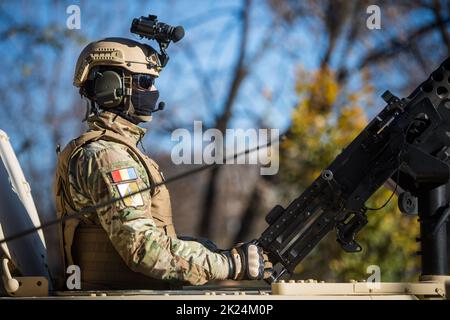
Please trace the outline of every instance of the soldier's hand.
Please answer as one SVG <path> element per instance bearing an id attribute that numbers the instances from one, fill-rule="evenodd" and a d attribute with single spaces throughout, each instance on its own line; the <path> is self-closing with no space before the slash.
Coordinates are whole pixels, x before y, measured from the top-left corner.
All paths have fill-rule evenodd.
<path id="1" fill-rule="evenodd" d="M 270 276 L 272 269 L 272 265 L 269 260 L 267 255 L 263 252 L 262 248 L 251 242 L 240 244 L 226 252 L 229 262 L 230 269 L 229 278 L 235 280 L 259 280 L 268 278 Z"/>

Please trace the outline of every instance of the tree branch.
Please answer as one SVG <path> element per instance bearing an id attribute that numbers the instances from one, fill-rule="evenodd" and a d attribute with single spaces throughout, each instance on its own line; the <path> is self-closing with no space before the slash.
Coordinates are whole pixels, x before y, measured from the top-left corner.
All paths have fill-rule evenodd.
<path id="1" fill-rule="evenodd" d="M 249 23 L 249 11 L 251 4 L 251 0 L 244 0 L 244 4 L 241 13 L 242 28 L 238 54 L 233 74 L 233 76 L 226 100 L 225 100 L 222 113 L 216 121 L 216 127 L 220 132 L 224 133 L 231 117 L 232 113 L 232 109 L 241 84 L 248 72 L 248 67 L 244 64 L 247 46 Z M 211 223 L 213 215 L 213 208 L 218 191 L 218 178 L 220 170 L 218 166 L 216 166 L 211 171 L 206 196 L 202 208 L 199 230 L 199 235 L 209 238 L 211 235 Z"/>
<path id="2" fill-rule="evenodd" d="M 433 6 L 432 10 L 436 20 L 437 25 L 438 23 L 438 28 L 443 42 L 446 46 L 448 55 L 450 52 L 450 38 L 448 33 L 445 27 L 444 19 L 441 14 L 442 8 L 440 3 L 439 0 L 434 0 L 433 2 Z"/>
<path id="3" fill-rule="evenodd" d="M 379 47 L 379 49 L 374 50 L 367 55 L 363 58 L 361 60 L 356 69 L 360 70 L 368 65 L 379 61 L 383 59 L 387 59 L 397 54 L 410 48 L 412 41 L 417 39 L 433 31 L 441 26 L 444 26 L 450 23 L 450 19 L 447 18 L 439 22 L 435 21 L 425 25 L 415 30 L 405 37 L 406 40 L 401 40 L 396 36 L 390 39 L 387 45 Z"/>

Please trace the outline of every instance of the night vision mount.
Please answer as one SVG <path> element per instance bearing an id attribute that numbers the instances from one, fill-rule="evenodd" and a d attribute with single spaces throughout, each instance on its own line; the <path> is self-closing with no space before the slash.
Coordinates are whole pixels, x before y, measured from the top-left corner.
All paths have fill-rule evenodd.
<path id="1" fill-rule="evenodd" d="M 184 29 L 182 26 L 178 26 L 174 27 L 164 23 L 158 22 L 156 15 L 150 15 L 147 17 L 141 16 L 138 20 L 138 18 L 133 19 L 131 27 L 130 32 L 138 35 L 144 38 L 157 41 L 160 49 L 159 59 L 162 67 L 165 67 L 169 59 L 169 57 L 166 51 L 171 41 L 176 42 L 180 41 L 184 36 Z"/>

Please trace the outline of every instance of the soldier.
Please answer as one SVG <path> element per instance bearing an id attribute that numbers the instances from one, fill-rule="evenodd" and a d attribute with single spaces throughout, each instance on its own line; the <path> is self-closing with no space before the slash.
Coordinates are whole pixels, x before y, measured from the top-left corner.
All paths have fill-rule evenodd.
<path id="1" fill-rule="evenodd" d="M 116 198 L 120 198 L 150 186 L 152 191 L 139 193 L 116 202 L 80 219 L 67 219 L 61 229 L 63 250 L 66 265 L 76 264 L 80 267 L 83 289 L 108 288 L 112 289 L 141 288 L 157 289 L 173 287 L 168 284 L 188 283 L 194 285 L 199 285 L 215 279 L 254 280 L 266 278 L 271 265 L 262 249 L 251 243 L 246 243 L 227 250 L 220 250 L 200 240 L 182 240 L 177 237 L 173 226 L 169 192 L 165 185 L 157 185 L 165 180 L 156 163 L 137 148 L 146 131 L 139 124 L 151 121 L 159 95 L 155 85 L 155 80 L 162 68 L 158 54 L 152 47 L 135 41 L 121 38 L 107 38 L 90 44 L 83 50 L 77 62 L 74 77 L 74 85 L 80 88 L 80 94 L 90 100 L 91 104 L 87 119 L 89 130 L 78 138 L 71 141 L 58 156 L 55 184 L 55 192 L 57 212 L 60 217 L 84 208 Z"/>

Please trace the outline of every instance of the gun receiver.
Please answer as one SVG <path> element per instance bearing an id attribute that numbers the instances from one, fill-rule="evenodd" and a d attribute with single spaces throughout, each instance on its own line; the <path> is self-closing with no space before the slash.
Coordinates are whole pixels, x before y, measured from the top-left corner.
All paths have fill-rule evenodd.
<path id="1" fill-rule="evenodd" d="M 355 240 L 356 235 L 367 223 L 365 201 L 390 178 L 405 190 L 417 195 L 424 189 L 429 190 L 448 183 L 450 176 L 450 169 L 447 163 L 447 150 L 450 145 L 450 100 L 448 99 L 450 90 L 450 58 L 447 58 L 433 73 L 406 98 L 400 99 L 387 91 L 382 95 L 387 105 L 366 127 L 335 159 L 307 189 L 285 209 L 280 206 L 275 206 L 265 219 L 269 225 L 256 242 L 267 252 L 275 268 L 269 282 L 277 280 L 287 272 L 292 273 L 296 267 L 331 230 L 336 230 L 337 241 L 346 252 L 357 252 L 363 250 Z"/>

